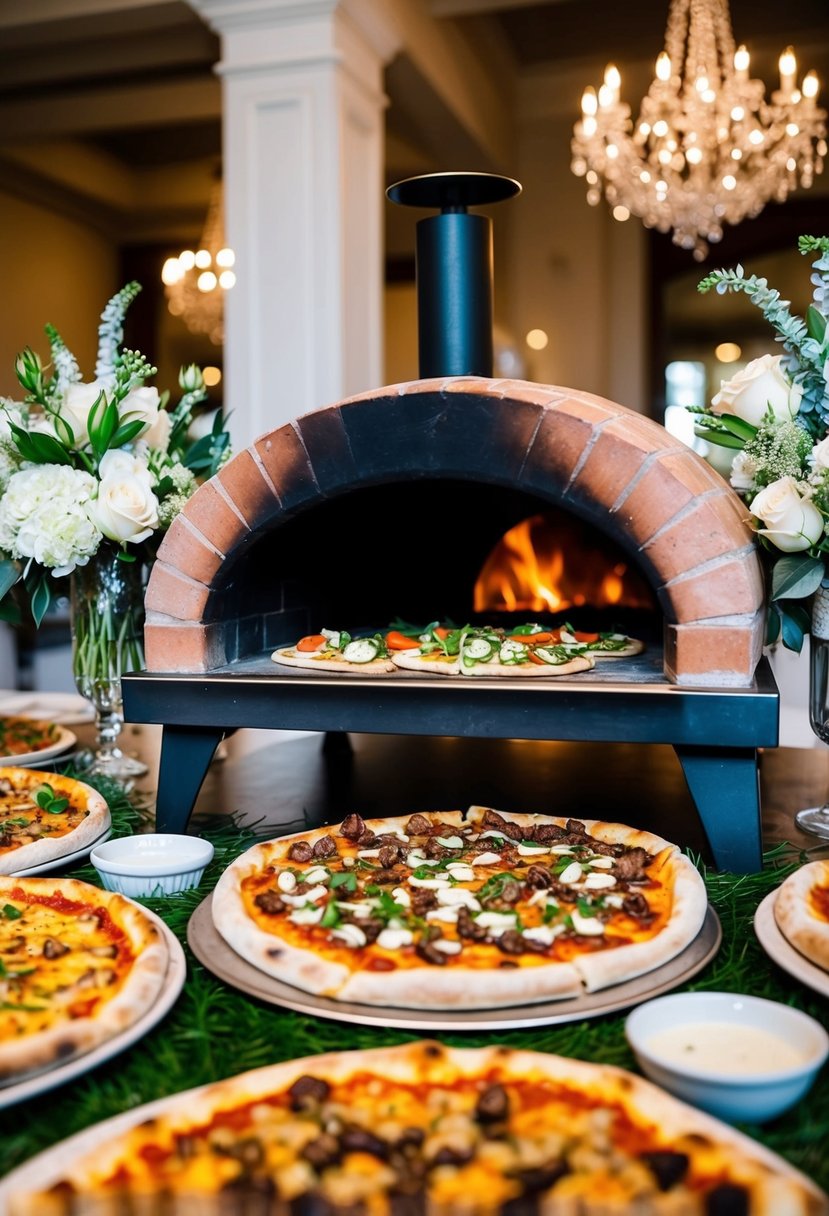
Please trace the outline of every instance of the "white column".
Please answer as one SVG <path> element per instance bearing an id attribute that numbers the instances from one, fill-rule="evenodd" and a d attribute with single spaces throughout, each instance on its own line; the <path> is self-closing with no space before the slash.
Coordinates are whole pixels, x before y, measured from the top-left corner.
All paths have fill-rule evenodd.
<path id="1" fill-rule="evenodd" d="M 383 64 L 397 48 L 383 23 L 371 21 L 371 6 L 349 0 L 189 0 L 222 38 L 222 59 L 217 69 L 223 79 L 225 216 L 227 241 L 237 254 L 237 282 L 226 300 L 225 379 L 234 445 L 237 450 L 258 435 L 309 410 L 382 383 L 382 342 Z"/>

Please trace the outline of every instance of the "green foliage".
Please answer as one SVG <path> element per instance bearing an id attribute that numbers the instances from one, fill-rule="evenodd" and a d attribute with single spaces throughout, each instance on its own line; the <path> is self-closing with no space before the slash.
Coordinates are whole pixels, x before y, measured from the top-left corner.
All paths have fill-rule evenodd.
<path id="1" fill-rule="evenodd" d="M 798 553 L 785 555 L 775 563 L 772 576 L 771 600 L 804 598 L 813 594 L 820 585 L 824 574 L 824 562 L 805 553 Z"/>

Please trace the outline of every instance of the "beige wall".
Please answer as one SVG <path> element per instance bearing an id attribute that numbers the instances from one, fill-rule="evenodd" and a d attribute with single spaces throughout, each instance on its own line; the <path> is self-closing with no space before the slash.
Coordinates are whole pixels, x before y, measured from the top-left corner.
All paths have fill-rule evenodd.
<path id="1" fill-rule="evenodd" d="M 77 356 L 85 379 L 93 379 L 97 342 L 97 325 L 103 305 L 118 288 L 118 260 L 115 245 L 89 227 L 40 206 L 0 193 L 0 263 L 3 267 L 4 289 L 0 294 L 0 395 L 19 398 L 21 391 L 14 374 L 14 356 L 28 344 L 46 360 L 50 351 L 43 327 L 48 321 L 56 326 L 70 350 Z"/>

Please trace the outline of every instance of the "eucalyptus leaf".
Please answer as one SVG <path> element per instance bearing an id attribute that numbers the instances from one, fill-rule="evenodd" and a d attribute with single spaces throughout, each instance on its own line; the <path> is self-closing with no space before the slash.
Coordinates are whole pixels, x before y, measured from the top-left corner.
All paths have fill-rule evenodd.
<path id="1" fill-rule="evenodd" d="M 786 555 L 776 562 L 773 568 L 771 598 L 775 600 L 804 598 L 814 593 L 819 586 L 824 575 L 824 564 L 819 558 L 815 558 L 803 553 Z"/>
<path id="2" fill-rule="evenodd" d="M 809 335 L 818 342 L 822 343 L 826 332 L 827 320 L 819 310 L 811 303 L 806 310 L 806 322 Z"/>

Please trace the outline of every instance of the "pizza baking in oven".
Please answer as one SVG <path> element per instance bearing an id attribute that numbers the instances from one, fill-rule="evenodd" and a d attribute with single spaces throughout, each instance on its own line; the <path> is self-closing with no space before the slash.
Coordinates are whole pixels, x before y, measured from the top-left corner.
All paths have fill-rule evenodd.
<path id="1" fill-rule="evenodd" d="M 535 643 L 530 635 L 506 635 L 502 629 L 466 626 L 461 630 L 446 631 L 443 638 L 434 629 L 421 640 L 416 648 L 392 653 L 392 661 L 396 666 L 427 672 L 476 677 L 540 677 L 561 676 L 591 669 L 595 664 L 584 648 L 574 648 L 559 644 Z"/>
<path id="2" fill-rule="evenodd" d="M 804 865 L 788 877 L 777 892 L 773 907 L 775 920 L 781 932 L 791 945 L 817 966 L 829 971 L 829 860 L 819 860 Z"/>
<path id="3" fill-rule="evenodd" d="M 142 908 L 122 896 L 73 879 L 16 878 L 0 877 L 0 1085 L 58 1064 L 107 1040 L 134 1023 L 151 1007 L 162 988 L 168 964 L 168 945 Z"/>
<path id="4" fill-rule="evenodd" d="M 110 826 L 110 813 L 104 798 L 90 786 L 80 781 L 57 774 L 16 767 L 0 767 L 0 874 L 8 874 L 52 861 L 90 845 Z"/>
<path id="5" fill-rule="evenodd" d="M 272 652 L 272 660 L 282 665 L 298 667 L 330 672 L 350 672 L 354 674 L 380 674 L 393 671 L 394 667 L 390 659 L 383 635 L 379 633 L 369 637 L 353 638 L 347 631 L 323 629 L 320 634 L 306 636 L 299 640 L 295 646 L 282 648 Z"/>
<path id="6" fill-rule="evenodd" d="M 148 1212 L 285 1216 L 301 1213 L 329 1216 L 454 1216 L 531 1216 L 816 1216 L 827 1211 L 826 1198 L 806 1178 L 762 1146 L 622 1069 L 504 1047 L 453 1049 L 437 1043 L 414 1042 L 400 1047 L 323 1055 L 271 1066 L 155 1103 L 85 1133 L 23 1167 L 3 1183 L 8 1216 L 67 1216 L 79 1212 Z"/>
<path id="7" fill-rule="evenodd" d="M 366 821 L 352 813 L 336 828 L 327 827 L 255 845 L 224 872 L 212 897 L 214 927 L 236 952 L 265 972 L 306 991 L 348 1001 L 426 1009 L 491 1008 L 564 998 L 602 989 L 658 967 L 684 949 L 699 933 L 708 906 L 704 885 L 696 869 L 677 847 L 654 835 L 616 824 L 501 813 L 475 806 L 466 813 L 448 812 Z"/>

